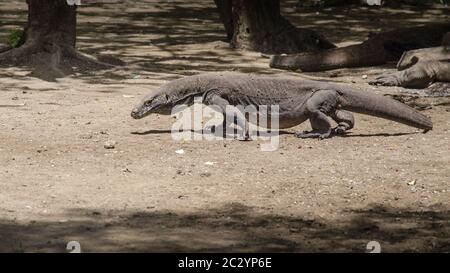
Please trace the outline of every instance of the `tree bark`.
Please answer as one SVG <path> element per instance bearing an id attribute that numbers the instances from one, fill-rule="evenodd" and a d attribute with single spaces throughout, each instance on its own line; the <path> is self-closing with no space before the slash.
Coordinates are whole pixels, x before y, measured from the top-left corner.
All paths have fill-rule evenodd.
<path id="1" fill-rule="evenodd" d="M 298 53 L 308 51 L 314 51 L 336 47 L 322 36 L 315 32 L 310 30 L 297 28 L 280 14 L 280 0 L 228 0 L 231 4 L 231 16 L 232 20 L 231 27 L 225 27 L 232 30 L 231 44 L 233 48 L 253 50 L 269 54 L 287 54 Z M 221 1 L 222 6 L 218 5 L 219 9 L 223 13 L 230 14 L 230 9 L 225 9 L 223 4 L 226 0 L 216 0 L 216 4 Z M 228 15 L 221 15 L 221 18 L 227 18 Z M 226 26 L 226 21 L 223 22 Z"/>
<path id="2" fill-rule="evenodd" d="M 25 28 L 24 43 L 19 47 L 0 54 L 0 65 L 9 65 L 30 67 L 33 71 L 31 75 L 47 80 L 54 80 L 74 72 L 77 69 L 82 70 L 99 69 L 111 67 L 111 65 L 105 63 L 99 62 L 94 58 L 77 52 L 75 48 L 76 40 L 76 5 L 69 6 L 65 0 L 27 0 L 28 8 L 28 21 Z"/>
<path id="3" fill-rule="evenodd" d="M 28 6 L 28 24 L 26 30 L 27 43 L 40 43 L 47 42 L 62 46 L 66 46 L 75 48 L 76 38 L 76 5 L 70 6 L 63 0 L 48 0 L 44 1 L 40 0 L 27 0 Z"/>
<path id="4" fill-rule="evenodd" d="M 214 0 L 215 3 L 217 7 L 227 35 L 227 41 L 231 41 L 234 31 L 233 27 L 232 8 L 232 0 Z"/>

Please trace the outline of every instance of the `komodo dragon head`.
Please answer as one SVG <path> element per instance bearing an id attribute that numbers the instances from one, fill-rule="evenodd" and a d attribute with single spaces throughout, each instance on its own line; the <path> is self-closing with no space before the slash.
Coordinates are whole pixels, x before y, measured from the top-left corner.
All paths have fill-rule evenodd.
<path id="1" fill-rule="evenodd" d="M 160 90 L 156 90 L 156 92 L 153 92 L 145 97 L 136 107 L 132 110 L 131 115 L 134 119 L 140 119 L 149 115 L 153 113 L 167 115 L 171 115 L 172 104 L 168 94 L 164 92 L 160 92 Z"/>
<path id="2" fill-rule="evenodd" d="M 174 80 L 162 85 L 156 90 L 147 95 L 143 99 L 131 112 L 131 116 L 136 119 L 140 119 L 148 115 L 152 114 L 171 115 L 173 107 L 180 104 L 184 104 L 191 105 L 193 102 L 193 95 L 197 94 L 199 89 L 197 79 L 191 77 L 189 78 L 185 78 Z"/>

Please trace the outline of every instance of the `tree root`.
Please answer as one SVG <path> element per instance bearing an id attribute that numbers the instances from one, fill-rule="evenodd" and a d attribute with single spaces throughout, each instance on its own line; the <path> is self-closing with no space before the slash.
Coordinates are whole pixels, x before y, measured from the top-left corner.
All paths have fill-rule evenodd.
<path id="1" fill-rule="evenodd" d="M 0 66 L 14 66 L 30 68 L 33 71 L 28 75 L 48 81 L 54 81 L 58 78 L 61 78 L 76 72 L 85 72 L 99 70 L 110 69 L 115 67 L 115 65 L 100 61 L 93 57 L 79 52 L 69 46 L 63 46 L 52 44 L 41 45 L 31 44 L 25 44 L 21 47 L 9 50 L 0 54 Z"/>

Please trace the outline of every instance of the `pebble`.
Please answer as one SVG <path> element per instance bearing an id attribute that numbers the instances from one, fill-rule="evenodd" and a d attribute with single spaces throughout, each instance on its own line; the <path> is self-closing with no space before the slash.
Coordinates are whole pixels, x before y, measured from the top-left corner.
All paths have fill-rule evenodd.
<path id="1" fill-rule="evenodd" d="M 107 149 L 114 149 L 117 143 L 116 141 L 108 141 L 104 143 L 104 148 Z"/>
<path id="2" fill-rule="evenodd" d="M 206 173 L 201 173 L 200 176 L 203 177 L 210 177 L 211 175 L 211 173 L 205 172 Z"/>

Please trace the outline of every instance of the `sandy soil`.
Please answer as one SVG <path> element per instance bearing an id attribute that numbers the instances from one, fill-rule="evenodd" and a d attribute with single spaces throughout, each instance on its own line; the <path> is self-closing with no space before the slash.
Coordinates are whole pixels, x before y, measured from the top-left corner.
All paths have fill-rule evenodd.
<path id="1" fill-rule="evenodd" d="M 433 118 L 435 129 L 424 135 L 412 128 L 381 119 L 357 115 L 357 125 L 348 136 L 321 141 L 296 139 L 291 133 L 309 126 L 305 124 L 282 135 L 280 148 L 274 152 L 260 152 L 260 142 L 218 141 L 174 142 L 170 134 L 172 119 L 160 115 L 137 121 L 130 119 L 130 110 L 142 96 L 165 81 L 200 72 L 233 70 L 258 73 L 285 74 L 289 72 L 268 69 L 268 61 L 257 53 L 231 51 L 223 40 L 224 34 L 211 1 L 199 0 L 194 4 L 181 1 L 108 1 L 92 2 L 80 8 L 78 46 L 81 51 L 93 54 L 111 54 L 127 62 L 127 67 L 69 77 L 51 83 L 27 76 L 28 71 L 16 68 L 0 69 L 0 251 L 35 252 L 64 252 L 68 241 L 79 240 L 83 251 L 237 251 L 364 252 L 369 241 L 379 241 L 383 251 L 450 251 L 450 104 L 448 98 L 418 99 L 434 106 L 422 111 Z M 284 12 L 294 23 L 320 31 L 341 45 L 362 41 L 370 31 L 449 19 L 448 9 L 437 6 L 428 10 L 355 8 L 295 13 L 293 2 L 286 2 Z M 351 85 L 368 92 L 406 94 L 408 90 L 397 88 L 374 88 L 366 82 L 394 65 L 384 67 L 343 70 L 312 74 L 293 74 L 299 77 L 323 79 Z M 0 38 L 5 38 L 8 29 L 20 27 L 26 19 L 24 0 L 0 2 Z M 106 141 L 117 141 L 115 149 L 104 149 Z M 180 149 L 186 151 L 182 156 L 174 152 Z"/>

